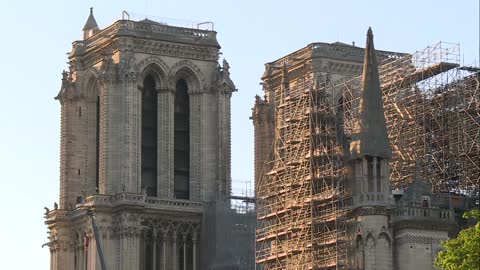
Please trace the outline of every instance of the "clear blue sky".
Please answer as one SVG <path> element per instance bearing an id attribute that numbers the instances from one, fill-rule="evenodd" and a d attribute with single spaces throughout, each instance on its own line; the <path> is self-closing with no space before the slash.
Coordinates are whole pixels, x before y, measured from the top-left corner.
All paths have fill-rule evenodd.
<path id="1" fill-rule="evenodd" d="M 151 17 L 164 17 L 194 21 L 214 21 L 223 54 L 231 65 L 231 75 L 239 91 L 232 96 L 232 178 L 236 180 L 251 180 L 253 176 L 253 128 L 249 117 L 255 94 L 261 94 L 259 83 L 266 63 L 314 42 L 356 42 L 357 46 L 364 46 L 366 30 L 371 26 L 375 35 L 375 46 L 379 49 L 406 52 L 414 52 L 438 41 L 461 43 L 462 55 L 467 65 L 478 59 L 478 0 L 442 1 L 368 1 L 284 1 L 280 0 L 236 1 L 148 1 L 146 10 L 144 1 L 77 1 L 3 1 L 1 23 L 2 38 L 0 44 L 0 180 L 3 193 L 0 197 L 1 216 L 0 269 L 49 269 L 49 248 L 40 249 L 41 245 L 47 241 L 47 230 L 43 222 L 43 206 L 52 207 L 54 201 L 58 201 L 59 183 L 59 103 L 53 99 L 60 87 L 61 71 L 67 67 L 67 53 L 71 48 L 71 42 L 82 37 L 81 30 L 88 16 L 89 7 L 93 5 L 95 16 L 100 27 L 104 28 L 120 18 L 122 10 L 127 10 L 140 19 L 145 16 L 145 9 Z"/>

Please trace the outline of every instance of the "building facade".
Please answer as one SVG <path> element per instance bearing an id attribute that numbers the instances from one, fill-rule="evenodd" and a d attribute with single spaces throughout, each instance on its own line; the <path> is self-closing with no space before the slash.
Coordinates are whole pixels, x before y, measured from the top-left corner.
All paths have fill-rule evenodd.
<path id="1" fill-rule="evenodd" d="M 108 269 L 208 269 L 211 262 L 202 253 L 215 247 L 215 243 L 208 243 L 203 226 L 207 206 L 215 202 L 226 202 L 231 191 L 230 161 L 230 98 L 236 87 L 230 78 L 228 62 L 224 59 L 221 67 L 218 62 L 220 50 L 215 31 L 170 26 L 146 19 L 141 21 L 122 19 L 104 29 L 99 29 L 91 10 L 83 31 L 83 39 L 73 43 L 69 57 L 69 71 L 63 71 L 61 90 L 56 98 L 61 105 L 60 202 L 45 214 L 50 236 L 51 269 L 101 269 L 101 256 Z M 87 210 L 93 212 L 98 234 L 92 230 L 92 220 L 85 214 Z M 98 248 L 104 252 L 99 256 Z"/>
<path id="2" fill-rule="evenodd" d="M 432 192 L 432 186 L 420 177 L 421 166 L 415 166 L 415 176 L 401 188 L 392 189 L 391 163 L 405 153 L 398 150 L 398 142 L 392 142 L 391 114 L 385 112 L 393 108 L 401 112 L 386 95 L 395 82 L 411 90 L 415 82 L 408 85 L 405 78 L 417 78 L 395 61 L 407 58 L 407 67 L 413 67 L 412 56 L 407 54 L 374 50 L 373 33 L 369 28 L 365 49 L 341 43 L 315 43 L 266 65 L 266 70 L 262 78 L 264 98 L 257 96 L 252 114 L 255 133 L 255 185 L 257 200 L 256 262 L 265 270 L 294 269 L 434 269 L 433 262 L 442 241 L 447 240 L 454 227 L 455 214 L 449 195 Z M 391 64 L 395 69 L 387 69 L 385 65 L 379 70 L 380 62 Z M 423 74 L 416 82 L 429 78 Z M 415 151 L 414 146 L 410 145 L 409 151 Z M 397 77 L 397 69 L 403 73 Z"/>

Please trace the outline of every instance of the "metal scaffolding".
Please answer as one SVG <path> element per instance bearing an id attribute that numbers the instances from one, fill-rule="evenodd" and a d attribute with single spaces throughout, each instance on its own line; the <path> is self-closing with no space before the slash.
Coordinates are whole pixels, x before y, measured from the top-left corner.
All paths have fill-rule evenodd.
<path id="1" fill-rule="evenodd" d="M 312 78 L 306 77 L 294 83 L 294 87 L 285 86 L 276 94 L 276 124 L 273 169 L 267 173 L 265 182 L 259 185 L 257 206 L 259 227 L 257 234 L 257 263 L 261 263 L 264 269 L 318 269 L 327 266 L 339 266 L 346 265 L 346 235 L 343 180 L 345 173 L 342 159 L 343 155 L 337 122 L 338 115 L 328 104 L 329 95 L 325 91 L 329 78 L 320 78 L 319 83 L 312 84 Z"/>
<path id="2" fill-rule="evenodd" d="M 256 261 L 266 270 L 289 269 L 346 269 L 349 249 L 347 230 L 347 217 L 349 197 L 345 184 L 348 170 L 349 141 L 357 118 L 360 93 L 360 77 L 332 84 L 327 76 L 314 78 L 313 72 L 305 72 L 304 76 L 283 84 L 275 90 L 275 136 L 270 163 L 264 167 L 273 168 L 264 174 L 256 184 L 257 206 Z M 410 55 L 394 55 L 385 59 L 380 69 L 380 77 L 383 93 L 385 114 L 393 156 L 390 162 L 390 179 L 393 187 L 402 187 L 413 181 L 415 170 L 415 162 L 419 164 L 422 179 L 431 183 L 435 192 L 454 192 L 478 197 L 480 178 L 480 110 L 479 69 L 474 67 L 460 67 L 460 53 L 458 44 L 439 43 L 426 49 Z"/>
<path id="3" fill-rule="evenodd" d="M 420 177 L 431 184 L 435 192 L 452 192 L 468 195 L 478 195 L 480 180 L 480 113 L 479 69 L 474 67 L 460 67 L 460 53 L 459 44 L 441 42 L 408 56 L 395 59 L 391 58 L 384 61 L 380 69 L 380 77 L 383 93 L 385 114 L 393 156 L 390 162 L 390 179 L 393 187 L 404 187 L 413 180 L 416 162 L 420 167 Z M 343 88 L 346 102 L 345 132 L 348 137 L 352 132 L 358 106 L 359 78 L 334 86 Z"/>

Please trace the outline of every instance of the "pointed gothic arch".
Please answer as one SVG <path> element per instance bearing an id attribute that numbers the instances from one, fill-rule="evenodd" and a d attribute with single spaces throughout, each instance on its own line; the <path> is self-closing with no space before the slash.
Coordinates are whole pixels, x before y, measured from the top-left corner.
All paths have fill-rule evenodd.
<path id="1" fill-rule="evenodd" d="M 183 60 L 176 63 L 172 69 L 173 73 L 170 78 L 170 89 L 174 89 L 174 162 L 173 166 L 174 172 L 174 197 L 180 199 L 190 199 L 191 195 L 190 179 L 191 177 L 190 166 L 191 162 L 191 149 L 190 145 L 192 118 L 191 108 L 196 106 L 191 101 L 191 95 L 203 89 L 200 76 L 201 72 L 194 64 L 187 60 Z"/>
<path id="2" fill-rule="evenodd" d="M 86 100 L 96 98 L 99 94 L 99 88 L 100 86 L 99 81 L 99 77 L 100 75 L 98 69 L 97 69 L 93 67 L 88 69 L 85 73 L 84 77 L 88 79 L 87 80 L 83 80 L 86 82 L 83 95 L 88 99 Z M 91 91 L 95 89 L 97 91 Z"/>
<path id="3" fill-rule="evenodd" d="M 376 264 L 379 268 L 384 269 L 392 269 L 393 264 L 392 255 L 392 244 L 391 237 L 385 232 L 381 232 L 378 236 L 376 241 L 375 250 Z"/>
<path id="4" fill-rule="evenodd" d="M 205 79 L 201 71 L 195 64 L 188 60 L 181 60 L 173 65 L 170 70 L 169 81 L 169 89 L 175 89 L 175 85 L 178 80 L 183 79 L 185 80 L 190 91 L 193 92 L 202 91 L 205 87 Z"/>
<path id="5" fill-rule="evenodd" d="M 155 80 L 156 84 L 163 87 L 167 85 L 166 81 L 170 70 L 167 64 L 163 60 L 155 56 L 151 56 L 144 59 L 135 65 L 135 71 L 137 75 L 137 82 L 139 83 L 139 87 L 141 87 L 143 82 L 142 82 L 144 78 L 148 75 L 152 75 Z"/>
<path id="6" fill-rule="evenodd" d="M 355 263 L 357 267 L 357 269 L 364 269 L 365 267 L 365 246 L 364 248 L 365 242 L 364 244 L 363 238 L 361 234 L 358 234 L 356 238 L 355 259 Z"/>

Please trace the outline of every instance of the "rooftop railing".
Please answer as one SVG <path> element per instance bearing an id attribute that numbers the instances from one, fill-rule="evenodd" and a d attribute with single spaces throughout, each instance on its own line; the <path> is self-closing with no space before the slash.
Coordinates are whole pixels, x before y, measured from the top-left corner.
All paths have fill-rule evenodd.
<path id="1" fill-rule="evenodd" d="M 216 32 L 214 31 L 192 28 L 174 26 L 158 23 L 151 21 L 141 21 L 119 20 L 117 22 L 102 30 L 85 40 L 74 41 L 72 44 L 73 47 L 82 46 L 87 46 L 107 37 L 111 36 L 117 33 L 134 32 L 143 32 L 165 34 L 175 35 L 189 37 L 196 39 L 202 38 L 203 39 L 216 40 Z"/>
<path id="2" fill-rule="evenodd" d="M 408 206 L 400 206 L 394 210 L 393 214 L 393 218 L 396 220 L 422 219 L 434 220 L 438 220 L 453 221 L 454 213 L 452 209 L 428 208 L 424 207 Z"/>

